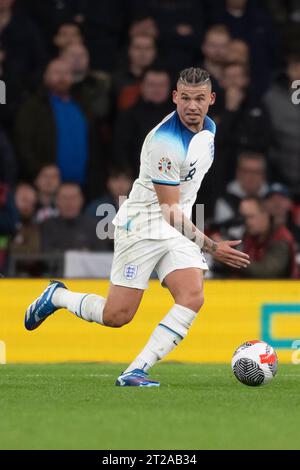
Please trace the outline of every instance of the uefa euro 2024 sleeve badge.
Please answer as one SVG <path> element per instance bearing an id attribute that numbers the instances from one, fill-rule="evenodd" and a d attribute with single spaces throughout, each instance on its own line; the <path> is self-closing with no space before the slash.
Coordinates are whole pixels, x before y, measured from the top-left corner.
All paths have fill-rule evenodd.
<path id="1" fill-rule="evenodd" d="M 171 160 L 167 157 L 162 157 L 159 162 L 158 165 L 159 170 L 160 172 L 165 174 L 169 172 L 171 169 Z"/>

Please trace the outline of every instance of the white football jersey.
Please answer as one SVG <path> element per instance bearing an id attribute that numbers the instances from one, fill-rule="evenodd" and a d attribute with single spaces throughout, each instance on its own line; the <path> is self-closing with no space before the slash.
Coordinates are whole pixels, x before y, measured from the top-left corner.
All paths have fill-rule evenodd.
<path id="1" fill-rule="evenodd" d="M 120 208 L 113 221 L 114 225 L 124 227 L 129 231 L 139 235 L 143 238 L 156 239 L 165 239 L 182 235 L 166 221 L 163 217 L 154 186 L 154 184 L 176 186 L 180 186 L 180 206 L 187 217 L 191 219 L 192 208 L 202 181 L 205 175 L 211 166 L 214 156 L 214 139 L 216 131 L 215 123 L 209 117 L 205 117 L 203 130 L 196 134 L 183 125 L 176 110 L 163 119 L 147 136 L 144 142 L 141 153 L 141 163 L 139 177 L 134 183 L 128 199 Z"/>

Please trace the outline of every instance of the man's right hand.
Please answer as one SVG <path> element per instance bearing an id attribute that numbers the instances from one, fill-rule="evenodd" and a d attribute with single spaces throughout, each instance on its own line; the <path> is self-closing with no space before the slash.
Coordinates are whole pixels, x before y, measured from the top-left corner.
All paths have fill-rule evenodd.
<path id="1" fill-rule="evenodd" d="M 241 244 L 241 240 L 237 241 L 223 241 L 214 243 L 212 248 L 210 251 L 211 255 L 218 261 L 223 263 L 233 268 L 239 269 L 248 267 L 250 260 L 249 255 L 238 250 L 233 248 Z"/>

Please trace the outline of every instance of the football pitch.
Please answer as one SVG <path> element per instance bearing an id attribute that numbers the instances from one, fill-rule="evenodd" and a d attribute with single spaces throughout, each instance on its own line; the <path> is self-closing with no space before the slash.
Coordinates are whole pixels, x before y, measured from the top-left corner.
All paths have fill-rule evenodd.
<path id="1" fill-rule="evenodd" d="M 0 449 L 143 449 L 147 450 L 166 449 L 196 450 L 209 449 L 300 449 L 300 366 L 280 365 L 278 374 L 271 384 L 263 387 L 253 388 L 242 385 L 234 378 L 229 365 L 203 365 L 161 364 L 153 369 L 152 377 L 161 381 L 161 387 L 148 389 L 114 387 L 114 380 L 122 370 L 122 365 L 98 364 L 56 364 L 52 365 L 12 365 L 0 366 Z"/>

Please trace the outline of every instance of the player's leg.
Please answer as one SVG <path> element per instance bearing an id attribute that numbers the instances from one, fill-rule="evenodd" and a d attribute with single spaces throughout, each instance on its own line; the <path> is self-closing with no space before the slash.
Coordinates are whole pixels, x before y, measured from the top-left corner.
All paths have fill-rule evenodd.
<path id="1" fill-rule="evenodd" d="M 148 342 L 145 347 L 134 361 L 130 365 L 125 372 L 128 372 L 135 369 L 141 369 L 146 372 L 155 364 L 162 359 L 174 349 L 186 336 L 203 303 L 203 270 L 196 268 L 178 269 L 168 274 L 164 280 L 164 283 L 171 293 L 175 301 L 175 305 L 170 310 L 153 332 Z"/>
<path id="2" fill-rule="evenodd" d="M 172 272 L 165 277 L 164 283 L 169 290 L 174 299 L 176 305 L 179 305 L 198 313 L 204 303 L 203 282 L 203 270 L 198 268 L 188 268 L 184 269 L 180 269 Z"/>
<path id="3" fill-rule="evenodd" d="M 34 301 L 27 309 L 25 319 L 25 327 L 29 330 L 36 329 L 49 316 L 63 307 L 80 318 L 89 322 L 95 322 L 102 325 L 112 327 L 120 327 L 130 322 L 134 316 L 138 308 L 143 295 L 143 289 L 133 289 L 126 287 L 111 284 L 107 299 L 101 296 L 94 294 L 72 292 L 66 288 L 64 284 L 58 281 L 52 281 L 39 298 Z"/>
<path id="4" fill-rule="evenodd" d="M 95 322 L 104 326 L 116 328 L 120 327 L 130 322 L 133 318 L 140 304 L 144 291 L 141 289 L 136 289 L 123 286 L 115 285 L 111 282 L 107 298 L 94 294 L 83 294 L 71 292 L 66 289 L 58 289 L 54 294 L 53 303 L 60 308 L 65 308 L 79 317 L 89 322 Z"/>
<path id="5" fill-rule="evenodd" d="M 120 327 L 130 322 L 133 318 L 138 309 L 143 296 L 144 290 L 140 289 L 131 288 L 122 286 L 118 286 L 111 284 L 106 304 L 105 305 L 103 315 L 103 321 L 105 326 L 116 328 Z"/>
<path id="6" fill-rule="evenodd" d="M 61 308 L 65 308 L 80 318 L 89 322 L 93 322 L 112 327 L 119 327 L 129 322 L 133 317 L 142 299 L 143 291 L 147 288 L 150 275 L 157 261 L 149 259 L 141 260 L 141 253 L 146 252 L 149 256 L 149 250 L 144 249 L 142 240 L 126 231 L 118 228 L 115 233 L 115 249 L 111 275 L 112 282 L 107 299 L 99 295 L 73 292 L 69 291 L 63 283 L 56 281 L 52 281 L 42 294 L 27 308 L 25 318 L 25 327 L 29 330 L 35 329 L 50 315 Z"/>
<path id="7" fill-rule="evenodd" d="M 203 272 L 209 269 L 203 254 L 196 245 L 184 237 L 177 239 L 172 239 L 168 241 L 168 251 L 159 261 L 156 268 L 161 283 L 168 287 L 175 301 L 175 305 L 170 310 L 155 329 L 145 347 L 134 361 L 130 365 L 117 381 L 117 385 L 124 385 L 122 381 L 124 375 L 129 374 L 133 370 L 141 370 L 146 373 L 158 360 L 162 359 L 176 347 L 187 334 L 191 325 L 203 303 Z"/>

